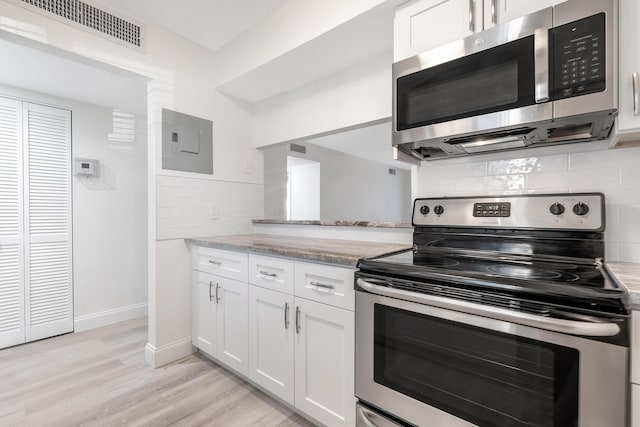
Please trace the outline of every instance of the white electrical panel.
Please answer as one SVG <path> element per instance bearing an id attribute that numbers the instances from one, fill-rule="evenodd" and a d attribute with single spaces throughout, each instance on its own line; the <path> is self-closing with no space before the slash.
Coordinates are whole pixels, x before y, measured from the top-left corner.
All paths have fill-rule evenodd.
<path id="1" fill-rule="evenodd" d="M 94 159 L 74 158 L 74 175 L 81 177 L 95 177 L 99 176 L 99 160 Z"/>

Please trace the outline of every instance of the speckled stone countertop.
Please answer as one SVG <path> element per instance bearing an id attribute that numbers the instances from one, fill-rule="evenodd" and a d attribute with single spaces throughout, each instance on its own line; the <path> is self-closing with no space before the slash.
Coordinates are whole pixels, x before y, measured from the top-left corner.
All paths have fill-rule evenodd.
<path id="1" fill-rule="evenodd" d="M 614 278 L 619 284 L 627 289 L 629 296 L 630 309 L 634 310 L 640 310 L 640 264 L 636 263 L 616 262 L 604 262 L 607 268 Z"/>
<path id="2" fill-rule="evenodd" d="M 355 267 L 358 259 L 411 248 L 410 245 L 333 239 L 300 237 L 262 234 L 241 234 L 237 235 L 215 236 L 211 237 L 186 239 L 186 242 L 194 245 L 266 255 L 287 257 L 301 260 Z"/>
<path id="3" fill-rule="evenodd" d="M 297 225 L 309 225 L 328 226 L 363 227 L 399 228 L 414 228 L 410 223 L 386 222 L 366 221 L 354 221 L 338 220 L 330 221 L 308 220 L 290 220 L 268 219 L 254 219 L 251 221 L 255 224 L 274 224 Z"/>

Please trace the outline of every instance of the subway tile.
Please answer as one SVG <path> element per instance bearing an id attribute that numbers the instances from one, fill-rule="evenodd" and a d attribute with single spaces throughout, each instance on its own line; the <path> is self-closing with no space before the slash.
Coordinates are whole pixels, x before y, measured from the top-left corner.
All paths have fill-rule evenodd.
<path id="1" fill-rule="evenodd" d="M 640 242 L 633 242 L 631 243 L 619 243 L 619 253 L 618 260 L 624 262 L 629 262 L 640 263 Z"/>
<path id="2" fill-rule="evenodd" d="M 606 238 L 613 241 L 624 242 L 640 242 L 640 224 L 612 224 L 605 230 Z"/>
<path id="3" fill-rule="evenodd" d="M 456 183 L 456 189 L 461 192 L 466 192 L 470 194 L 489 194 L 508 191 L 523 190 L 525 187 L 525 176 L 521 174 L 515 175 L 499 175 L 483 177 L 459 179 Z"/>
<path id="4" fill-rule="evenodd" d="M 569 155 L 569 169 L 597 169 L 603 166 L 610 167 L 631 167 L 635 164 L 636 166 L 640 160 L 640 146 L 620 149 L 613 149 L 589 152 L 573 153 Z"/>
<path id="5" fill-rule="evenodd" d="M 605 241 L 605 260 L 612 261 L 619 261 L 620 254 L 619 251 L 619 244 L 618 242 L 610 241 Z"/>
<path id="6" fill-rule="evenodd" d="M 623 185 L 640 185 L 640 161 L 639 159 L 635 168 L 626 167 L 621 170 L 621 181 Z"/>
<path id="7" fill-rule="evenodd" d="M 433 177 L 446 178 L 472 177 L 477 176 L 485 176 L 487 173 L 487 166 L 486 162 L 479 162 L 471 162 L 461 163 L 442 165 L 436 162 L 434 163 L 429 163 L 426 165 L 421 167 L 420 172 L 422 174 Z"/>
<path id="8" fill-rule="evenodd" d="M 620 204 L 619 207 L 619 220 L 620 224 L 640 224 L 640 204 Z"/>
<path id="9" fill-rule="evenodd" d="M 608 203 L 623 205 L 640 205 L 640 186 L 603 186 L 598 188 L 605 196 L 605 201 Z"/>
<path id="10" fill-rule="evenodd" d="M 620 169 L 616 168 L 603 168 L 597 171 L 589 169 L 532 174 L 528 175 L 528 188 L 545 188 L 564 187 L 585 189 L 594 188 L 602 188 L 607 186 L 620 184 Z"/>
<path id="11" fill-rule="evenodd" d="M 566 155 L 555 155 L 551 156 L 531 157 L 506 160 L 500 160 L 489 162 L 487 166 L 487 175 L 518 174 L 524 174 L 546 172 L 563 171 L 567 170 L 568 158 Z"/>

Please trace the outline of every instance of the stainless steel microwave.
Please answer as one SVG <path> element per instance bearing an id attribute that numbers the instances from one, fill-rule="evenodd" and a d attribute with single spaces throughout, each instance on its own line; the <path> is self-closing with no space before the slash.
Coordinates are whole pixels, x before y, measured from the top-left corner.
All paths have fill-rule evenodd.
<path id="1" fill-rule="evenodd" d="M 570 0 L 398 62 L 393 64 L 393 146 L 421 160 L 525 147 L 606 139 L 611 132 L 617 111 L 617 0 Z"/>

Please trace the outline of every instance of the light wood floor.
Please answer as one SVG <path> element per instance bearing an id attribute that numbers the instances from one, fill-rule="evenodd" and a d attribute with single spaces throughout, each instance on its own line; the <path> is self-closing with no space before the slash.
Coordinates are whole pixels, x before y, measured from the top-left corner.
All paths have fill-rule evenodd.
<path id="1" fill-rule="evenodd" d="M 147 319 L 137 319 L 75 334 L 71 334 L 7 349 L 0 351 L 0 426 L 277 426 L 313 426 L 309 422 L 237 377 L 200 355 L 195 354 L 158 369 L 153 369 L 144 362 L 144 347 L 147 341 Z"/>

